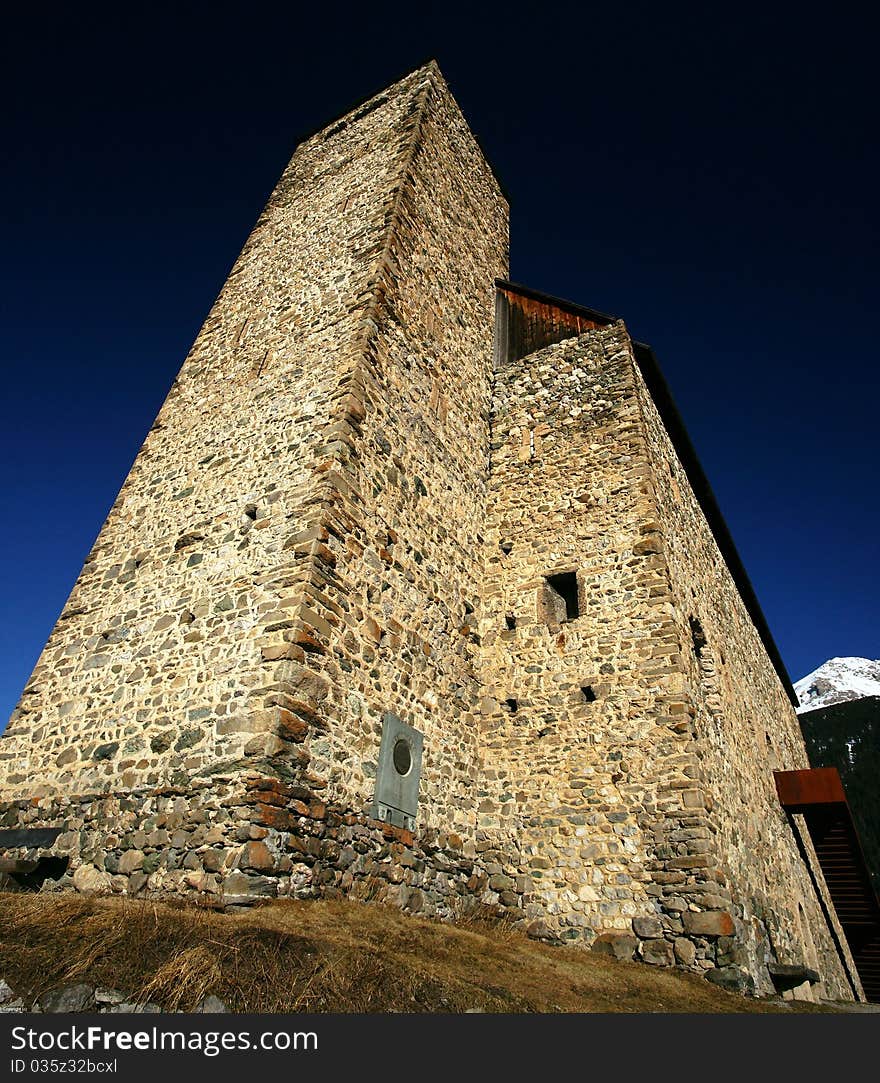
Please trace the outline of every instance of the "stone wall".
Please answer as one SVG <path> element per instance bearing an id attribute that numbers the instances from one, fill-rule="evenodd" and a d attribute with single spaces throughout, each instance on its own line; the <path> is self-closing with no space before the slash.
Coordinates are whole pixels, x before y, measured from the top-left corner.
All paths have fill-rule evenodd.
<path id="1" fill-rule="evenodd" d="M 630 929 L 637 934 L 639 956 L 649 962 L 684 965 L 705 971 L 720 983 L 772 992 L 766 963 L 804 964 L 821 972 L 827 994 L 847 997 L 851 992 L 807 869 L 774 791 L 772 769 L 805 764 L 794 713 L 750 619 L 643 381 L 626 328 L 619 323 L 553 344 L 500 368 L 496 379 L 483 612 L 485 761 L 479 824 L 519 839 L 532 893 L 526 911 L 562 939 L 602 945 L 620 939 L 631 954 Z M 575 572 L 579 615 L 566 620 L 566 607 L 548 593 L 547 576 Z M 725 648 L 732 667 L 718 688 L 708 643 L 694 648 L 694 637 L 705 635 Z M 778 760 L 768 755 L 765 730 L 771 734 Z"/>
<path id="2" fill-rule="evenodd" d="M 189 786 L 44 799 L 40 804 L 7 805 L 3 822 L 29 828 L 51 822 L 66 828 L 50 849 L 13 851 L 22 858 L 55 854 L 70 859 L 69 869 L 58 880 L 46 880 L 44 890 L 74 889 L 87 893 L 114 893 L 132 896 L 188 897 L 216 907 L 248 905 L 265 898 L 347 897 L 390 903 L 414 913 L 451 919 L 477 913 L 522 918 L 525 880 L 504 875 L 495 852 L 453 832 L 422 826 L 416 834 L 375 821 L 348 806 L 328 802 L 305 786 L 263 776 L 237 774 L 231 777 L 195 778 Z"/>
<path id="3" fill-rule="evenodd" d="M 302 617 L 305 651 L 291 636 L 290 660 L 319 698 L 309 700 L 311 729 L 303 745 L 310 757 L 310 776 L 325 783 L 329 797 L 363 811 L 372 796 L 383 713 L 391 710 L 425 734 L 419 814 L 422 824 L 472 835 L 475 818 L 474 780 L 478 757 L 477 690 L 472 614 L 479 594 L 479 539 L 485 504 L 495 276 L 506 272 L 507 208 L 496 181 L 441 79 L 430 83 L 415 130 L 406 182 L 399 194 L 360 363 L 339 391 L 340 412 L 329 428 L 320 518 L 303 548 L 312 573 Z"/>
<path id="4" fill-rule="evenodd" d="M 525 861 L 544 920 L 564 938 L 589 943 L 600 933 L 629 930 L 633 919 L 654 914 L 652 862 L 655 826 L 666 817 L 687 832 L 698 817 L 688 746 L 686 693 L 677 662 L 679 647 L 666 569 L 650 543 L 657 517 L 628 337 L 621 324 L 551 345 L 498 372 L 493 430 L 492 495 L 486 534 L 487 568 L 482 636 L 486 652 L 484 718 L 487 780 L 480 823 L 521 834 Z M 581 615 L 566 623 L 551 618 L 542 602 L 546 575 L 576 571 Z M 644 954 L 671 963 L 672 944 L 647 942 Z"/>
<path id="5" fill-rule="evenodd" d="M 636 387 L 646 432 L 659 520 L 654 540 L 669 569 L 682 669 L 689 689 L 690 753 L 704 796 L 717 870 L 732 900 L 738 936 L 720 961 L 758 975 L 768 961 L 808 966 L 824 977 L 822 993 L 845 997 L 850 987 L 807 866 L 801 856 L 795 834 L 776 793 L 772 771 L 807 768 L 809 764 L 796 713 L 741 598 L 640 372 L 636 369 Z M 666 886 L 661 905 L 666 911 L 677 887 Z M 813 874 L 822 882 L 817 863 Z"/>

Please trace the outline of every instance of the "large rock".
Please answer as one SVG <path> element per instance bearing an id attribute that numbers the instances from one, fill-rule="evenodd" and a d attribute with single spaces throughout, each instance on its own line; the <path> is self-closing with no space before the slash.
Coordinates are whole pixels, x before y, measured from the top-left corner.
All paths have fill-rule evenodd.
<path id="1" fill-rule="evenodd" d="M 633 918 L 632 923 L 633 931 L 640 939 L 659 938 L 663 936 L 663 928 L 659 918 L 652 916 L 642 916 Z"/>
<path id="2" fill-rule="evenodd" d="M 673 945 L 666 940 L 656 939 L 642 941 L 641 948 L 641 956 L 643 961 L 652 965 L 665 966 L 672 966 L 674 962 Z"/>
<path id="3" fill-rule="evenodd" d="M 678 937 L 674 942 L 674 952 L 676 960 L 680 965 L 686 966 L 690 966 L 695 962 L 696 956 L 696 948 L 692 940 L 682 937 Z"/>
<path id="4" fill-rule="evenodd" d="M 204 998 L 196 1009 L 197 1013 L 228 1013 L 229 1009 L 221 999 L 214 995 L 210 994 Z"/>
<path id="5" fill-rule="evenodd" d="M 802 984 L 817 983 L 821 980 L 818 972 L 801 964 L 786 964 L 770 963 L 768 967 L 768 971 L 775 987 L 778 991 L 782 991 L 796 988 Z"/>
<path id="6" fill-rule="evenodd" d="M 251 840 L 244 847 L 240 859 L 240 867 L 264 871 L 273 869 L 275 865 L 275 858 L 264 842 L 259 840 Z"/>
<path id="7" fill-rule="evenodd" d="M 540 940 L 551 940 L 556 938 L 556 935 L 544 920 L 539 918 L 530 922 L 526 928 L 526 933 L 530 938 Z"/>
<path id="8" fill-rule="evenodd" d="M 272 897 L 277 895 L 278 883 L 275 879 L 257 875 L 250 875 L 235 869 L 223 880 L 222 891 L 226 904 L 246 904 L 259 897 Z"/>
<path id="9" fill-rule="evenodd" d="M 24 1002 L 6 982 L 5 980 L 0 979 L 0 1013 L 15 1013 L 24 1011 Z"/>
<path id="10" fill-rule="evenodd" d="M 131 849 L 124 852 L 119 860 L 119 873 L 125 875 L 129 875 L 134 872 L 140 870 L 144 866 L 145 855 L 143 851 L 135 849 Z"/>
<path id="11" fill-rule="evenodd" d="M 106 871 L 100 870 L 93 864 L 86 864 L 78 867 L 73 874 L 73 882 L 75 889 L 83 893 L 107 893 L 111 891 L 111 876 Z"/>
<path id="12" fill-rule="evenodd" d="M 626 933 L 605 932 L 599 935 L 591 946 L 591 950 L 598 953 L 609 955 L 622 960 L 632 960 L 638 944 L 636 937 Z"/>
<path id="13" fill-rule="evenodd" d="M 691 935 L 710 937 L 729 936 L 734 933 L 734 924 L 731 915 L 725 911 L 704 911 L 702 912 L 686 912 L 681 915 L 685 932 Z"/>
<path id="14" fill-rule="evenodd" d="M 95 988 L 85 983 L 76 983 L 57 988 L 44 993 L 39 999 L 39 1006 L 43 1013 L 59 1013 L 82 1012 L 86 1011 L 95 1006 Z"/>
<path id="15" fill-rule="evenodd" d="M 730 991 L 746 994 L 751 994 L 754 990 L 754 981 L 748 973 L 735 966 L 728 966 L 709 970 L 706 974 L 707 980 Z"/>
<path id="16" fill-rule="evenodd" d="M 132 896 L 138 894 L 147 883 L 148 877 L 143 871 L 139 871 L 132 874 L 129 880 L 128 887 L 128 894 Z"/>

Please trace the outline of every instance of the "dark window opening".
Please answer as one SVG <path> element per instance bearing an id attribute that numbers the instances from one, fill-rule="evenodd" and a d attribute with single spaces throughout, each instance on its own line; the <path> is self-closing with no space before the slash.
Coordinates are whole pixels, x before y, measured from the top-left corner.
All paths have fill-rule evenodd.
<path id="1" fill-rule="evenodd" d="M 594 702 L 596 699 L 596 695 L 592 687 L 593 686 L 585 685 L 587 686 L 582 686 L 580 690 L 583 697 L 584 702 Z"/>
<path id="2" fill-rule="evenodd" d="M 41 856 L 35 860 L 16 860 L 8 862 L 8 876 L 22 889 L 26 891 L 39 891 L 46 880 L 58 880 L 67 872 L 69 857 L 52 856 Z"/>
<path id="3" fill-rule="evenodd" d="M 694 652 L 697 658 L 701 658 L 703 650 L 707 645 L 707 640 L 700 621 L 694 617 L 690 617 L 689 622 Z"/>
<path id="4" fill-rule="evenodd" d="M 509 541 L 502 541 L 500 544 L 501 551 L 508 555 L 511 553 L 513 548 L 513 543 Z"/>
<path id="5" fill-rule="evenodd" d="M 511 713 L 516 713 L 518 710 L 518 700 L 515 698 L 509 698 L 504 701 L 507 707 Z"/>
<path id="6" fill-rule="evenodd" d="M 579 597 L 577 573 L 572 571 L 552 575 L 545 577 L 544 594 L 544 600 L 545 620 L 549 623 L 560 623 L 576 619 L 579 615 Z"/>
<path id="7" fill-rule="evenodd" d="M 515 615 L 508 613 L 505 617 L 505 623 L 508 630 L 514 630 L 517 625 L 517 620 Z"/>
<path id="8" fill-rule="evenodd" d="M 244 516 L 252 521 L 255 521 L 257 516 L 257 510 L 256 505 L 252 504 L 246 504 L 244 511 Z"/>

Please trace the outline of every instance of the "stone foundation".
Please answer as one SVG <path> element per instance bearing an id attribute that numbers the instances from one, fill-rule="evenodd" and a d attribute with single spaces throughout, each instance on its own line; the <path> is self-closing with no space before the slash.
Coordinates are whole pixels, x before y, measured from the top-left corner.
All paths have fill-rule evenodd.
<path id="1" fill-rule="evenodd" d="M 3 807 L 0 826 L 63 826 L 64 830 L 50 850 L 8 849 L 5 856 L 30 860 L 52 855 L 70 858 L 69 869 L 59 881 L 47 880 L 43 890 L 75 889 L 84 892 L 199 899 L 217 906 L 249 905 L 269 897 L 326 898 L 345 896 L 393 904 L 409 912 L 449 919 L 483 907 L 498 917 L 524 918 L 529 902 L 529 878 L 519 873 L 515 854 L 503 854 L 487 840 L 469 843 L 454 833 L 427 828 L 416 834 L 371 819 L 365 813 L 330 805 L 308 788 L 263 777 L 197 781 L 186 789 L 167 788 L 148 792 L 59 799 L 34 805 L 21 802 Z"/>
<path id="2" fill-rule="evenodd" d="M 710 980 L 735 991 L 768 995 L 774 991 L 765 967 L 773 958 L 768 946 L 756 981 L 753 955 L 745 945 L 755 931 L 746 928 L 735 905 L 723 910 L 683 910 L 676 918 L 660 911 L 640 915 L 609 929 L 600 914 L 578 925 L 551 915 L 535 890 L 534 870 L 523 871 L 528 858 L 512 844 L 501 844 L 484 833 L 473 840 L 429 827 L 414 833 L 371 819 L 365 812 L 337 806 L 305 786 L 259 775 L 195 780 L 188 787 L 10 803 L 0 807 L 0 827 L 63 827 L 54 845 L 48 849 L 7 848 L 5 857 L 30 861 L 49 856 L 67 858 L 70 864 L 60 880 L 46 879 L 40 891 L 76 890 L 88 894 L 117 894 L 135 898 L 180 899 L 219 909 L 254 905 L 272 898 L 308 899 L 345 897 L 393 905 L 409 913 L 450 921 L 477 914 L 509 922 L 536 939 L 586 947 L 624 959 L 704 973 Z M 17 887 L 7 876 L 4 889 Z"/>

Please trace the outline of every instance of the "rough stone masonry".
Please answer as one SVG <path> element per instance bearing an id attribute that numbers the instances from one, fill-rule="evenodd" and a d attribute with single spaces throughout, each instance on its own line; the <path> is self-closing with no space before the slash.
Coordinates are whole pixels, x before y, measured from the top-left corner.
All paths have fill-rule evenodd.
<path id="1" fill-rule="evenodd" d="M 631 340 L 622 322 L 507 283 L 508 202 L 434 63 L 418 70 L 299 145 L 205 322 L 86 561 L 0 744 L 0 828 L 60 828 L 52 845 L 6 844 L 8 862 L 59 858 L 44 886 L 130 894 L 202 894 L 229 906 L 267 897 L 353 896 L 447 917 L 486 905 L 540 936 L 699 971 L 730 987 L 770 993 L 769 963 L 815 969 L 814 992 L 843 999 L 861 993 L 806 835 L 777 803 L 771 770 L 808 766 L 785 674 L 649 351 Z M 413 771 L 411 761 L 381 751 L 389 719 L 422 735 L 417 805 L 406 823 L 377 812 L 383 770 Z"/>

